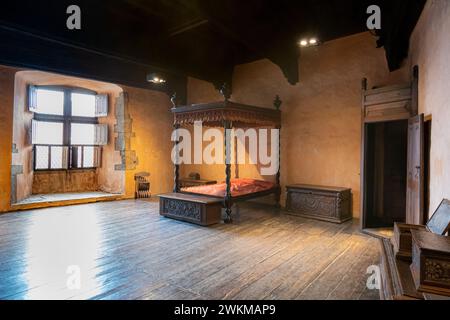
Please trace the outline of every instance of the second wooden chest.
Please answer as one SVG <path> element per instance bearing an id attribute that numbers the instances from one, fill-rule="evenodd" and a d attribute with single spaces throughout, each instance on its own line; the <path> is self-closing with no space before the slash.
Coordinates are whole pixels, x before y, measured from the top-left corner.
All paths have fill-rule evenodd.
<path id="1" fill-rule="evenodd" d="M 342 223 L 348 220 L 352 219 L 351 200 L 351 189 L 347 188 L 319 186 L 299 184 L 287 186 L 287 192 L 286 207 L 287 211 L 294 215 L 298 215 L 303 217 L 312 218 L 338 223 Z"/>

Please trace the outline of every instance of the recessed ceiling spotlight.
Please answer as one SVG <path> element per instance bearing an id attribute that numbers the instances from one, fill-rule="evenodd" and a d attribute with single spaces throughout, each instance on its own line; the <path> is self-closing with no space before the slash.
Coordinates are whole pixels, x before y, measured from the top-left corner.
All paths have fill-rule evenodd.
<path id="1" fill-rule="evenodd" d="M 152 73 L 147 75 L 147 81 L 156 84 L 162 84 L 166 82 L 167 81 L 155 73 Z"/>
<path id="2" fill-rule="evenodd" d="M 306 47 L 315 46 L 319 45 L 319 42 L 317 38 L 313 37 L 311 38 L 307 38 L 301 39 L 298 43 L 300 47 Z"/>

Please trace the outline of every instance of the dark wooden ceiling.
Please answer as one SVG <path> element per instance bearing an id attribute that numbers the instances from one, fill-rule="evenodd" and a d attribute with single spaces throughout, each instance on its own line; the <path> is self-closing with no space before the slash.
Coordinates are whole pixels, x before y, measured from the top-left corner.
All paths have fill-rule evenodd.
<path id="1" fill-rule="evenodd" d="M 230 82 L 234 66 L 266 57 L 279 66 L 292 84 L 302 80 L 297 67 L 299 54 L 298 41 L 302 36 L 315 35 L 323 42 L 360 32 L 366 31 L 367 7 L 371 4 L 378 4 L 382 9 L 382 28 L 378 45 L 385 47 L 390 68 L 397 69 L 407 53 L 409 37 L 423 8 L 425 0 L 168 0 L 95 0 L 19 1 L 2 1 L 0 8 L 0 63 L 61 72 L 142 87 L 153 87 L 144 81 L 146 73 L 159 72 L 169 80 L 166 89 L 175 83 L 180 84 L 187 75 L 213 82 L 217 86 L 224 82 Z M 66 26 L 66 8 L 72 4 L 80 5 L 82 12 L 82 30 L 68 30 Z"/>

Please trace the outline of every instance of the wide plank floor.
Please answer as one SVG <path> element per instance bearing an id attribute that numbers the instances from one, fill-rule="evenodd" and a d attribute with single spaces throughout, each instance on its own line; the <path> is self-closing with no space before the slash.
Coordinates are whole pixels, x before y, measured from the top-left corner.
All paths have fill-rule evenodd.
<path id="1" fill-rule="evenodd" d="M 339 225 L 291 216 L 267 207 L 246 204 L 241 206 L 235 222 L 230 225 L 221 224 L 207 228 L 160 217 L 157 202 L 127 200 L 38 210 L 4 214 L 0 216 L 0 299 L 378 299 L 379 291 L 366 289 L 367 267 L 378 263 L 379 257 L 377 240 L 359 232 L 355 222 Z"/>

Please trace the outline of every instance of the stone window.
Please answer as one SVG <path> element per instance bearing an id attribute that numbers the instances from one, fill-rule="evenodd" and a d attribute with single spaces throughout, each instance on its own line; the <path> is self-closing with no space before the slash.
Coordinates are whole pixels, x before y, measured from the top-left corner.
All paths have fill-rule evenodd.
<path id="1" fill-rule="evenodd" d="M 98 118 L 108 116 L 108 96 L 84 89 L 58 86 L 36 86 L 30 85 L 28 91 L 28 110 L 34 113 L 31 128 L 31 138 L 33 146 L 34 171 L 46 170 L 88 169 L 100 167 L 101 162 L 101 146 L 108 144 L 108 125 L 98 124 Z"/>

